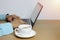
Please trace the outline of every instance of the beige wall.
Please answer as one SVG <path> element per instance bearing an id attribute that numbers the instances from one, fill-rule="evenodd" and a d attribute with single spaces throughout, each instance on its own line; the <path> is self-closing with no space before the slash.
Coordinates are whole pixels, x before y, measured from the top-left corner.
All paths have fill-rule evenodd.
<path id="1" fill-rule="evenodd" d="M 4 13 L 15 14 L 21 17 L 22 18 L 29 18 L 37 2 L 40 2 L 43 6 L 42 12 L 41 13 L 38 19 L 41 19 L 39 20 L 44 19 L 60 19 L 60 0 L 0 0 L 0 13 Z"/>
<path id="2" fill-rule="evenodd" d="M 60 19 L 60 0 L 38 0 L 42 5 L 43 3 L 43 9 L 39 17 L 39 19 L 46 19 L 50 20 L 55 19 L 57 20 Z"/>
<path id="3" fill-rule="evenodd" d="M 4 13 L 15 14 L 21 17 L 22 18 L 29 18 L 31 13 L 32 13 L 33 9 L 37 2 L 36 0 L 0 0 L 0 13 Z"/>

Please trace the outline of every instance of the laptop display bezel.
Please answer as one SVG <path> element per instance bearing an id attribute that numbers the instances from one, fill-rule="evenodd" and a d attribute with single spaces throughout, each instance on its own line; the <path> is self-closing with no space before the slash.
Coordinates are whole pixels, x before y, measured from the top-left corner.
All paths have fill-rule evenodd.
<path id="1" fill-rule="evenodd" d="M 36 18 L 34 22 L 30 19 L 31 21 L 32 28 L 36 22 L 39 15 L 43 7 L 44 6 L 39 3 L 36 3 L 41 7 Z"/>

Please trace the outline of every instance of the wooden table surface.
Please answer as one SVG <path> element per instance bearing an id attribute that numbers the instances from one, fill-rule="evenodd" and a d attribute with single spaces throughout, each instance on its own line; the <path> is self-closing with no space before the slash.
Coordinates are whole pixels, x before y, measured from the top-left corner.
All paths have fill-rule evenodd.
<path id="1" fill-rule="evenodd" d="M 60 40 L 60 20 L 38 20 L 35 24 L 33 28 L 36 32 L 37 34 L 33 37 L 28 39 L 24 39 L 16 37 L 14 34 L 14 33 L 0 37 L 0 40 Z"/>

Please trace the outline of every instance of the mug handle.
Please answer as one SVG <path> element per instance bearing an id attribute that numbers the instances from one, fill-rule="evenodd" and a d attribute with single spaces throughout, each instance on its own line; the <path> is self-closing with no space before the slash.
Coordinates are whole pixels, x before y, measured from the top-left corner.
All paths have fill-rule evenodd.
<path id="1" fill-rule="evenodd" d="M 19 28 L 15 28 L 15 31 L 18 32 L 19 32 Z"/>

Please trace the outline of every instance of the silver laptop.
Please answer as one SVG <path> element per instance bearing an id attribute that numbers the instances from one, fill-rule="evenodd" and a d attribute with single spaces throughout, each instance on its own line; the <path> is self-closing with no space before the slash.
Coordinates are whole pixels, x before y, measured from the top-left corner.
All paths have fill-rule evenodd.
<path id="1" fill-rule="evenodd" d="M 33 25 L 31 26 L 33 27 L 41 11 L 43 7 L 40 3 L 37 3 L 32 13 L 30 18 L 28 19 L 22 19 L 27 22 L 27 24 Z"/>

